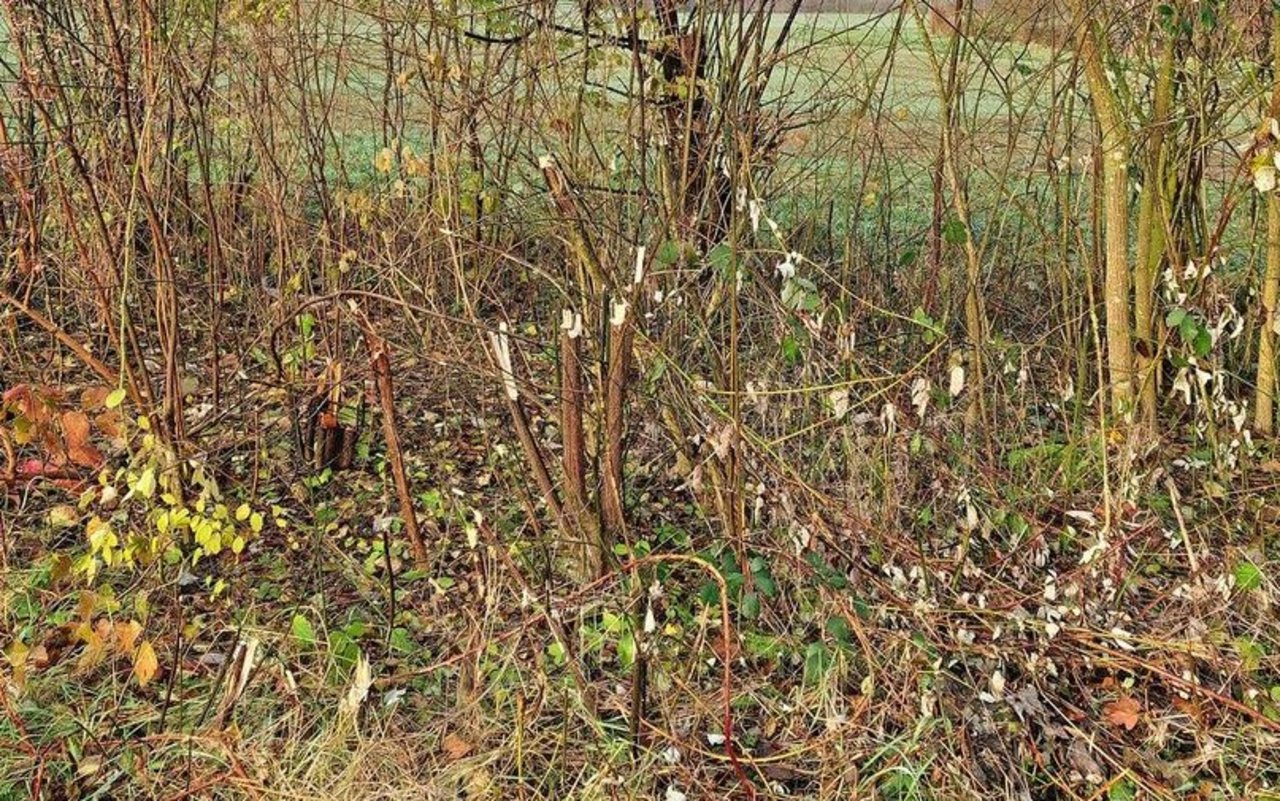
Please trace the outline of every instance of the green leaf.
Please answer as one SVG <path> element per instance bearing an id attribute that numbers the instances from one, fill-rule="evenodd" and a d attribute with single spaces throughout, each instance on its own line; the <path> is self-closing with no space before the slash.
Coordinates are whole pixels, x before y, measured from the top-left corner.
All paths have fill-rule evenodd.
<path id="1" fill-rule="evenodd" d="M 414 651 L 415 647 L 411 639 L 407 630 L 403 627 L 397 627 L 392 630 L 390 638 L 390 645 L 392 650 L 399 653 L 410 653 Z"/>
<path id="2" fill-rule="evenodd" d="M 948 244 L 957 245 L 965 243 L 968 239 L 967 230 L 961 221 L 957 219 L 951 219 L 944 225 L 943 232 L 944 239 Z"/>
<path id="3" fill-rule="evenodd" d="M 782 356 L 789 366 L 796 366 L 802 361 L 803 357 L 801 347 L 794 336 L 788 334 L 783 339 L 781 343 Z"/>
<path id="4" fill-rule="evenodd" d="M 721 243 L 715 247 L 707 254 L 706 259 L 707 263 L 722 277 L 729 277 L 732 273 L 732 268 L 735 261 L 732 250 L 727 244 Z"/>
<path id="5" fill-rule="evenodd" d="M 1256 565 L 1248 561 L 1242 561 L 1236 565 L 1233 572 L 1236 588 L 1247 592 L 1259 589 L 1262 585 L 1263 573 Z"/>
<path id="6" fill-rule="evenodd" d="M 108 394 L 105 399 L 105 405 L 107 409 L 114 409 L 120 406 L 126 397 L 126 391 L 122 388 L 117 388 Z"/>
<path id="7" fill-rule="evenodd" d="M 777 592 L 777 587 L 767 560 L 761 556 L 755 556 L 750 561 L 749 565 L 755 584 L 761 595 L 767 598 L 774 598 Z"/>
<path id="8" fill-rule="evenodd" d="M 1113 783 L 1110 787 L 1107 795 L 1108 801 L 1134 801 L 1137 796 L 1137 791 L 1135 785 L 1130 781 L 1126 779 L 1122 779 Z"/>
<path id="9" fill-rule="evenodd" d="M 848 582 L 845 576 L 831 567 L 821 555 L 815 551 L 811 551 L 805 556 L 806 560 L 815 571 L 823 583 L 834 589 L 842 589 L 846 587 Z"/>
<path id="10" fill-rule="evenodd" d="M 753 576 L 760 594 L 766 598 L 772 598 L 776 596 L 777 592 L 777 588 L 776 583 L 771 575 L 767 573 L 758 573 Z"/>
<path id="11" fill-rule="evenodd" d="M 1193 350 L 1197 356 L 1202 358 L 1208 355 L 1212 351 L 1213 343 L 1212 336 L 1206 327 L 1200 327 L 1192 341 Z"/>
<path id="12" fill-rule="evenodd" d="M 296 613 L 293 617 L 291 623 L 291 634 L 303 645 L 307 647 L 313 647 L 316 642 L 316 636 L 312 625 L 306 617 L 300 613 Z"/>
<path id="13" fill-rule="evenodd" d="M 636 645 L 634 634 L 628 630 L 621 635 L 618 642 L 617 652 L 620 666 L 624 667 L 629 667 L 634 663 L 636 654 Z"/>
<path id="14" fill-rule="evenodd" d="M 742 616 L 748 619 L 754 619 L 758 618 L 761 608 L 760 596 L 754 592 L 749 592 L 744 594 L 741 602 L 740 609 Z"/>
<path id="15" fill-rule="evenodd" d="M 1179 331 L 1182 338 L 1185 342 L 1190 343 L 1195 337 L 1199 329 L 1197 321 L 1192 316 L 1185 316 L 1179 325 Z"/>
<path id="16" fill-rule="evenodd" d="M 925 330 L 921 333 L 922 339 L 925 344 L 931 344 L 939 338 L 943 333 L 937 322 L 921 307 L 916 307 L 912 314 L 912 321 Z"/>
<path id="17" fill-rule="evenodd" d="M 1178 327 L 1187 316 L 1187 311 L 1180 307 L 1175 307 L 1168 312 L 1166 316 L 1165 322 L 1168 327 Z"/>
<path id="18" fill-rule="evenodd" d="M 1248 674 L 1256 670 L 1267 655 L 1266 649 L 1254 638 L 1247 636 L 1238 636 L 1233 641 L 1234 647 L 1240 658 L 1241 669 Z"/>
<path id="19" fill-rule="evenodd" d="M 672 240 L 667 240 L 660 245 L 655 256 L 655 263 L 660 267 L 666 267 L 675 263 L 679 258 L 681 254 L 681 248 L 679 242 Z"/>
<path id="20" fill-rule="evenodd" d="M 720 597 L 720 593 L 718 585 L 714 582 L 707 582 L 701 588 L 699 592 L 699 600 L 707 605 L 715 605 L 719 603 Z"/>
<path id="21" fill-rule="evenodd" d="M 804 663 L 804 683 L 809 684 L 814 684 L 821 680 L 831 665 L 831 654 L 822 642 L 814 642 L 807 645 Z"/>
<path id="22" fill-rule="evenodd" d="M 781 657 L 784 653 L 783 640 L 774 636 L 754 631 L 745 631 L 743 634 L 744 650 L 753 657 L 764 659 L 773 659 Z"/>
<path id="23" fill-rule="evenodd" d="M 564 646 L 558 641 L 554 641 L 548 645 L 546 651 L 556 665 L 561 666 L 565 664 L 566 660 L 566 652 Z"/>
<path id="24" fill-rule="evenodd" d="M 826 625 L 827 632 L 842 646 L 848 646 L 852 641 L 852 634 L 849 625 L 845 618 L 838 616 L 833 616 L 828 618 Z"/>

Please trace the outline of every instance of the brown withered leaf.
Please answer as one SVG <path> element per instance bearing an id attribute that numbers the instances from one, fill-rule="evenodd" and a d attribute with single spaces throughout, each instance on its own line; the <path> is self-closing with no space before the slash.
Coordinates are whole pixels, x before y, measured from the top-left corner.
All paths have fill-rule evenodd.
<path id="1" fill-rule="evenodd" d="M 63 434 L 67 449 L 68 457 L 72 463 L 82 467 L 97 468 L 104 460 L 103 454 L 90 442 L 91 430 L 89 418 L 81 411 L 67 411 L 62 414 L 61 419 Z"/>
<path id="2" fill-rule="evenodd" d="M 142 630 L 141 624 L 134 620 L 130 620 L 126 622 L 117 622 L 114 626 L 114 632 L 118 647 L 123 652 L 132 652 L 138 637 Z"/>
<path id="3" fill-rule="evenodd" d="M 463 758 L 473 751 L 473 746 L 468 742 L 456 734 L 450 733 L 443 738 L 442 747 L 446 755 L 452 760 L 458 760 Z"/>
<path id="4" fill-rule="evenodd" d="M 104 386 L 87 387 L 81 394 L 81 407 L 86 411 L 95 411 L 104 406 L 106 398 L 112 390 L 108 387 Z"/>
<path id="5" fill-rule="evenodd" d="M 1133 730 L 1138 724 L 1142 706 L 1131 696 L 1125 696 L 1104 706 L 1104 715 L 1106 720 L 1110 725 L 1123 728 L 1128 731 Z"/>

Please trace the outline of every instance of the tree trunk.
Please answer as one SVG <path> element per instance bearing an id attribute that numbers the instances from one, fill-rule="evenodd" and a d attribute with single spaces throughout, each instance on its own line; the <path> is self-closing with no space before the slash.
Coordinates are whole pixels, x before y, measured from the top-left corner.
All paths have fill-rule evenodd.
<path id="1" fill-rule="evenodd" d="M 1134 359 L 1130 318 L 1130 267 L 1128 257 L 1128 230 L 1129 226 L 1128 177 L 1129 136 L 1115 92 L 1108 79 L 1101 50 L 1100 34 L 1092 23 L 1086 22 L 1079 29 L 1080 55 L 1089 87 L 1095 118 L 1101 130 L 1101 148 L 1103 177 L 1105 242 L 1105 306 L 1107 362 L 1112 412 L 1119 417 L 1132 414 L 1134 395 Z M 1080 18 L 1087 20 L 1082 8 Z"/>
<path id="2" fill-rule="evenodd" d="M 1155 314 L 1156 286 L 1167 240 L 1165 226 L 1169 216 L 1165 151 L 1166 127 L 1170 124 L 1172 111 L 1175 41 L 1173 33 L 1166 33 L 1157 74 L 1142 189 L 1140 193 L 1134 281 L 1135 336 L 1140 345 L 1137 364 L 1141 383 L 1139 391 L 1139 413 L 1142 424 L 1150 430 L 1155 430 L 1160 379 L 1159 362 L 1157 356 L 1157 323 Z"/>
<path id="3" fill-rule="evenodd" d="M 1276 388 L 1275 354 L 1277 298 L 1280 293 L 1280 197 L 1273 191 L 1266 200 L 1267 214 L 1267 258 L 1262 290 L 1262 319 L 1260 329 L 1255 401 L 1255 430 L 1261 434 L 1271 434 L 1274 430 L 1274 399 Z M 1266 135 L 1270 137 L 1272 148 L 1276 146 L 1274 131 L 1275 120 L 1280 118 L 1280 14 L 1273 10 L 1273 28 L 1271 32 L 1271 43 L 1273 51 L 1273 94 L 1270 107 L 1270 121 Z"/>

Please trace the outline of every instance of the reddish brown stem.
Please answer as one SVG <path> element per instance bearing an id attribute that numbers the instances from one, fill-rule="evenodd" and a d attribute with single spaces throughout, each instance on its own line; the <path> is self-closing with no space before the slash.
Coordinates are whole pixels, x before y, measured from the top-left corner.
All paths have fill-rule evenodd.
<path id="1" fill-rule="evenodd" d="M 401 450 L 395 418 L 394 393 L 389 358 L 386 344 L 372 329 L 367 320 L 361 318 L 365 337 L 370 352 L 382 413 L 382 425 L 388 460 L 398 496 L 401 515 L 410 544 L 415 563 L 420 567 L 425 567 L 429 561 L 428 551 L 416 519 Z"/>

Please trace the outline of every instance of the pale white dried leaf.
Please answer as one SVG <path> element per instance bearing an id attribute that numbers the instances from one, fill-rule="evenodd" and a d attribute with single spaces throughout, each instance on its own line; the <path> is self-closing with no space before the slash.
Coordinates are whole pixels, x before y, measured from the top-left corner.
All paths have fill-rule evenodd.
<path id="1" fill-rule="evenodd" d="M 916 378 L 911 387 L 911 402 L 916 412 L 918 418 L 923 421 L 929 401 L 930 381 L 925 377 L 921 376 Z"/>
<path id="2" fill-rule="evenodd" d="M 352 683 L 339 705 L 340 713 L 347 715 L 354 715 L 366 699 L 373 682 L 370 664 L 366 656 L 360 651 L 352 678 Z"/>
<path id="3" fill-rule="evenodd" d="M 834 416 L 836 420 L 842 420 L 847 414 L 850 407 L 850 395 L 847 388 L 840 388 L 832 391 L 829 395 L 829 399 L 831 403 Z"/>

